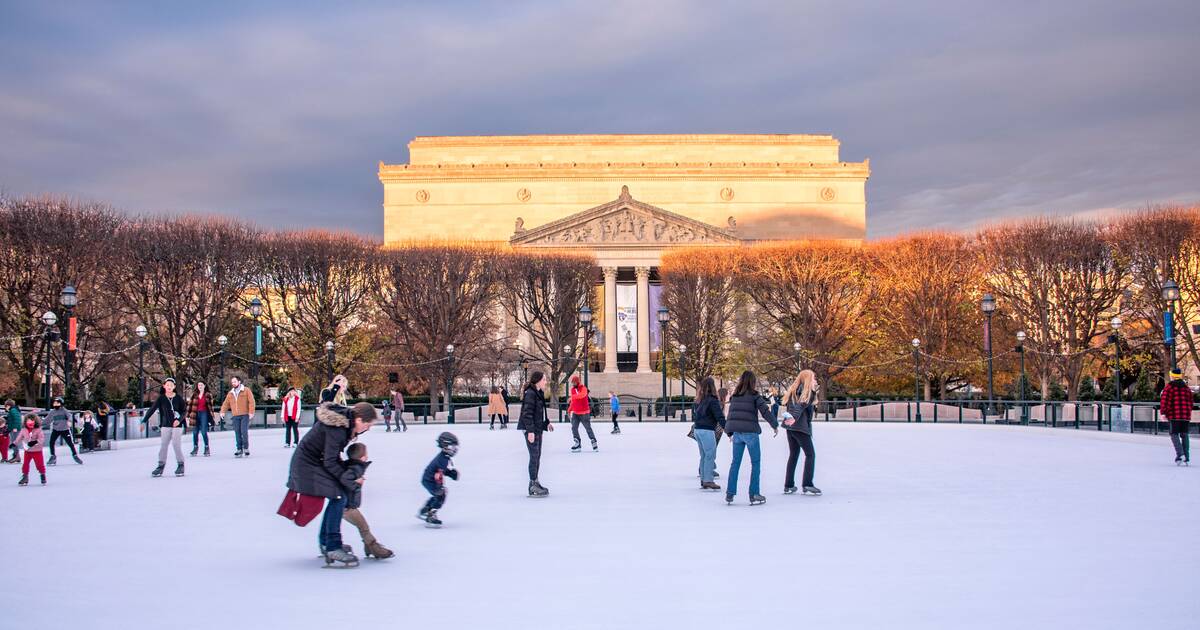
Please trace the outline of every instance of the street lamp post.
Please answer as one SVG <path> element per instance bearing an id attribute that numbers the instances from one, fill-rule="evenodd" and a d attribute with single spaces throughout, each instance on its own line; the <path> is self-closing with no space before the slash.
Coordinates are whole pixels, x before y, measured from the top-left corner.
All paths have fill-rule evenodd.
<path id="1" fill-rule="evenodd" d="M 801 350 L 801 344 L 798 342 L 794 342 L 793 345 L 794 354 L 796 362 L 797 370 L 798 372 L 802 370 L 800 350 Z"/>
<path id="2" fill-rule="evenodd" d="M 332 381 L 334 377 L 334 367 L 336 355 L 335 354 L 335 344 L 331 339 L 325 343 L 325 347 L 327 358 L 327 365 L 328 381 Z"/>
<path id="3" fill-rule="evenodd" d="M 1114 368 L 1113 373 L 1115 397 L 1118 419 L 1122 413 L 1121 405 L 1122 399 L 1120 363 L 1121 358 L 1120 351 L 1120 342 L 1119 331 L 1123 322 L 1119 316 L 1114 316 L 1110 321 L 1113 332 L 1110 338 L 1114 346 Z M 1109 423 L 1110 431 L 1112 430 L 1112 412 L 1110 411 Z M 1098 431 L 1101 427 L 1102 423 L 1098 421 Z"/>
<path id="4" fill-rule="evenodd" d="M 226 347 L 229 340 L 225 335 L 221 335 L 216 339 L 220 348 L 220 371 L 219 376 L 220 382 L 219 395 L 221 400 L 224 400 L 225 392 L 225 377 L 226 355 Z"/>
<path id="5" fill-rule="evenodd" d="M 144 404 L 145 396 L 145 380 L 144 357 L 147 342 L 145 340 L 149 330 L 143 325 L 139 324 L 135 329 L 135 334 L 138 338 L 138 347 L 139 351 L 138 360 L 138 398 L 137 405 L 139 408 Z"/>
<path id="6" fill-rule="evenodd" d="M 583 359 L 583 382 L 586 390 L 588 387 L 588 381 L 589 363 L 590 341 L 593 325 L 593 313 L 586 304 L 580 311 L 580 321 L 584 334 Z"/>
<path id="7" fill-rule="evenodd" d="M 44 344 L 46 347 L 45 370 L 44 380 L 45 386 L 45 409 L 50 410 L 52 399 L 51 376 L 52 347 L 58 338 L 58 332 L 55 326 L 58 320 L 57 315 L 52 311 L 48 310 L 42 315 L 41 320 L 45 327 L 44 336 Z"/>
<path id="8" fill-rule="evenodd" d="M 686 356 L 687 346 L 683 344 L 679 344 L 679 361 L 680 383 L 681 409 L 680 410 L 681 416 L 680 421 L 686 421 L 686 408 L 683 399 L 685 395 L 686 385 L 685 377 L 686 369 Z"/>
<path id="9" fill-rule="evenodd" d="M 665 420 L 667 416 L 667 398 L 668 394 L 667 389 L 668 384 L 667 380 L 666 345 L 666 328 L 670 318 L 669 310 L 665 307 L 660 307 L 657 312 L 657 316 L 660 327 L 660 364 L 662 375 L 662 387 L 663 415 Z"/>
<path id="10" fill-rule="evenodd" d="M 920 367 L 920 348 L 921 342 L 919 338 L 913 338 L 911 342 L 913 348 L 914 368 L 914 400 L 916 409 L 915 414 L 915 421 L 918 423 L 922 422 L 922 417 L 920 405 L 921 397 L 920 386 L 921 382 Z"/>
<path id="11" fill-rule="evenodd" d="M 1027 338 L 1025 331 L 1017 331 L 1016 336 L 1018 343 L 1016 347 L 1019 356 L 1020 366 L 1019 390 L 1017 395 L 1021 403 L 1022 424 L 1028 424 L 1028 405 L 1025 401 L 1027 400 L 1027 380 L 1025 358 L 1025 348 L 1024 343 Z"/>
<path id="12" fill-rule="evenodd" d="M 254 345 L 255 361 L 252 365 L 253 377 L 256 383 L 258 382 L 260 365 L 259 364 L 260 358 L 262 354 L 262 327 L 259 319 L 262 312 L 263 304 L 260 298 L 256 296 L 251 300 L 249 308 L 252 317 L 254 321 Z"/>
<path id="13" fill-rule="evenodd" d="M 1174 319 L 1175 311 L 1175 302 L 1180 298 L 1180 290 L 1177 284 L 1171 279 L 1167 279 L 1163 284 L 1161 290 L 1161 297 L 1167 303 L 1167 308 L 1164 314 L 1164 345 L 1170 356 L 1170 367 L 1172 371 L 1178 369 L 1175 347 Z"/>
<path id="14" fill-rule="evenodd" d="M 60 305 L 64 307 L 67 327 L 67 334 L 64 340 L 64 396 L 72 399 L 72 377 L 76 336 L 76 322 L 72 311 L 79 301 L 76 289 L 72 284 L 68 284 L 60 293 Z"/>
<path id="15" fill-rule="evenodd" d="M 452 389 L 453 381 L 453 367 L 454 357 L 453 355 L 455 348 L 453 344 L 449 344 L 445 347 L 447 360 L 447 369 L 446 394 L 448 410 L 448 424 L 455 424 L 455 413 L 453 403 Z"/>
<path id="16" fill-rule="evenodd" d="M 981 300 L 980 307 L 985 316 L 985 346 L 987 357 L 987 367 L 988 387 L 987 391 L 988 399 L 985 410 L 985 421 L 987 415 L 995 415 L 994 405 L 993 407 L 994 393 L 993 364 L 993 355 L 991 334 L 992 326 L 992 317 L 996 307 L 996 299 L 989 293 L 985 293 Z"/>

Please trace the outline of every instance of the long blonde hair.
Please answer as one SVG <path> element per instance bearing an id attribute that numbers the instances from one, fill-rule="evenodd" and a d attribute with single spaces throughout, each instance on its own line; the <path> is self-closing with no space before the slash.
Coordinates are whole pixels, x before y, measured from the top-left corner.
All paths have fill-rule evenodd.
<path id="1" fill-rule="evenodd" d="M 819 388 L 813 371 L 809 369 L 805 369 L 798 374 L 784 396 L 785 405 L 788 402 L 811 402 Z"/>

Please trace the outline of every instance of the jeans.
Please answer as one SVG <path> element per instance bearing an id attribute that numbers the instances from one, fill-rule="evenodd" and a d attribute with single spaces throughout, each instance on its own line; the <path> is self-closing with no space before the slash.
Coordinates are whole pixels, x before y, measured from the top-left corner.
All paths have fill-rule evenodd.
<path id="1" fill-rule="evenodd" d="M 70 430 L 52 430 L 49 442 L 50 452 L 53 458 L 55 455 L 55 446 L 57 441 L 61 438 L 68 445 L 73 456 L 77 456 L 77 453 Z"/>
<path id="2" fill-rule="evenodd" d="M 529 455 L 529 462 L 528 469 L 530 481 L 537 481 L 540 467 L 540 461 L 542 446 L 542 434 L 526 433 L 525 436 L 534 435 L 534 440 L 531 444 L 526 437 L 524 438 Z"/>
<path id="3" fill-rule="evenodd" d="M 699 450 L 700 454 L 699 472 L 702 482 L 712 482 L 714 479 L 716 451 L 716 440 L 714 431 L 705 429 L 695 429 L 694 434 Z"/>
<path id="4" fill-rule="evenodd" d="M 285 421 L 285 444 L 290 445 L 294 443 L 298 445 L 299 439 L 298 427 L 299 425 L 298 421 L 293 420 Z"/>
<path id="5" fill-rule="evenodd" d="M 749 450 L 752 469 L 749 492 L 751 496 L 760 494 L 760 466 L 761 460 L 760 435 L 756 433 L 737 432 L 732 434 L 733 457 L 728 479 L 727 494 L 735 495 L 737 487 L 739 470 L 745 450 Z"/>
<path id="6" fill-rule="evenodd" d="M 232 421 L 235 434 L 236 449 L 240 451 L 246 451 L 249 447 L 248 432 L 250 416 L 246 415 L 237 415 L 232 417 Z"/>
<path id="7" fill-rule="evenodd" d="M 181 438 L 184 430 L 183 427 L 161 427 L 161 439 L 158 457 L 158 461 L 165 464 L 167 457 L 169 446 L 173 446 L 177 463 L 183 463 L 183 455 L 181 447 Z"/>
<path id="8" fill-rule="evenodd" d="M 591 424 L 591 418 L 589 414 L 585 414 L 571 413 L 571 426 L 573 438 L 576 443 L 580 443 L 579 425 L 583 425 L 590 440 L 594 442 L 596 439 Z"/>
<path id="9" fill-rule="evenodd" d="M 785 488 L 795 487 L 795 471 L 800 452 L 803 451 L 805 459 L 803 471 L 802 484 L 805 487 L 813 486 L 813 478 L 815 466 L 815 451 L 811 435 L 798 431 L 786 431 L 789 449 L 789 458 L 787 464 L 785 478 Z"/>
<path id="10" fill-rule="evenodd" d="M 200 437 L 203 436 L 203 442 L 206 449 L 209 448 L 208 427 L 211 417 L 210 411 L 198 411 L 196 414 L 196 425 L 193 432 L 193 445 L 194 449 L 198 448 Z"/>
<path id="11" fill-rule="evenodd" d="M 1190 422 L 1186 420 L 1182 421 L 1171 420 L 1170 423 L 1170 438 L 1176 453 L 1177 457 L 1182 457 L 1190 461 L 1190 437 L 1189 432 L 1190 426 Z"/>
<path id="12" fill-rule="evenodd" d="M 342 546 L 341 523 L 345 513 L 347 501 L 345 495 L 334 498 L 328 499 L 318 536 L 318 540 L 322 549 L 329 550 L 339 550 Z"/>

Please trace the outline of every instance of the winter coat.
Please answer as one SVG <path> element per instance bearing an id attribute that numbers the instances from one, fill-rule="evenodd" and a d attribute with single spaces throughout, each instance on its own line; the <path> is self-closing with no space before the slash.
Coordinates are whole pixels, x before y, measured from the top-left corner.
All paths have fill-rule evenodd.
<path id="1" fill-rule="evenodd" d="M 1193 402 L 1193 393 L 1182 380 L 1169 381 L 1162 391 L 1160 399 L 1160 413 L 1169 420 L 1182 421 L 1190 421 Z"/>
<path id="2" fill-rule="evenodd" d="M 398 411 L 403 412 L 405 408 L 405 404 L 404 399 L 402 392 L 397 391 L 392 397 L 391 403 L 394 409 Z"/>
<path id="3" fill-rule="evenodd" d="M 486 413 L 489 415 L 508 415 L 507 407 L 500 393 L 491 393 L 489 396 L 489 400 Z"/>
<path id="4" fill-rule="evenodd" d="M 356 489 L 345 485 L 343 474 L 348 463 L 341 458 L 341 453 L 353 438 L 352 409 L 326 403 L 317 407 L 315 424 L 302 438 L 291 459 L 287 488 L 301 494 L 331 498 L 338 498 L 351 493 Z"/>
<path id="5" fill-rule="evenodd" d="M 545 416 L 546 400 L 543 393 L 535 387 L 529 386 L 523 391 L 522 404 L 518 421 L 518 430 L 541 435 L 549 423 Z"/>
<path id="6" fill-rule="evenodd" d="M 6 424 L 7 428 L 10 432 L 15 431 L 19 431 L 22 427 L 22 420 L 23 420 L 20 409 L 15 405 L 6 412 Z"/>
<path id="7" fill-rule="evenodd" d="M 696 402 L 693 406 L 693 428 L 703 430 L 715 430 L 719 426 L 724 430 L 727 422 L 720 403 L 718 399 L 712 396 L 708 396 Z"/>
<path id="8" fill-rule="evenodd" d="M 298 421 L 300 416 L 301 408 L 301 399 L 299 396 L 285 397 L 282 402 L 281 409 L 281 416 L 284 421 Z"/>
<path id="9" fill-rule="evenodd" d="M 236 389 L 230 390 L 227 394 L 222 404 L 220 411 L 223 414 L 228 412 L 233 416 L 253 416 L 255 412 L 255 400 L 252 392 L 243 385 Z"/>
<path id="10" fill-rule="evenodd" d="M 14 444 L 20 449 L 23 445 L 26 451 L 42 451 L 45 444 L 45 436 L 42 428 L 36 426 L 31 430 L 23 427 L 18 434 Z M 30 445 L 31 441 L 34 444 Z"/>
<path id="11" fill-rule="evenodd" d="M 791 431 L 795 431 L 812 436 L 812 419 L 815 413 L 815 396 L 810 396 L 807 402 L 801 401 L 789 400 L 786 405 L 786 412 L 791 415 L 794 421 L 791 425 L 785 425 L 784 428 Z"/>
<path id="12" fill-rule="evenodd" d="M 445 476 L 457 480 L 458 476 L 458 472 L 454 467 L 450 456 L 444 452 L 439 452 L 427 466 L 422 475 L 422 483 L 426 488 L 443 486 Z"/>
<path id="13" fill-rule="evenodd" d="M 586 387 L 580 385 L 571 388 L 570 395 L 569 412 L 578 415 L 590 415 L 591 411 L 590 404 L 589 393 Z"/>
<path id="14" fill-rule="evenodd" d="M 159 425 L 161 429 L 171 428 L 174 421 L 178 420 L 180 429 L 186 425 L 187 405 L 181 395 L 177 392 L 174 396 L 169 398 L 164 394 L 160 394 L 153 404 L 146 411 L 145 417 L 147 421 L 153 413 L 159 412 Z"/>
<path id="15" fill-rule="evenodd" d="M 211 415 L 214 410 L 214 401 L 211 393 L 206 389 L 204 393 L 201 397 L 193 396 L 188 400 L 186 412 L 186 418 L 189 424 L 194 426 L 197 420 L 198 406 L 198 397 L 204 400 L 206 409 Z"/>
<path id="16" fill-rule="evenodd" d="M 616 395 L 610 396 L 610 412 L 614 414 L 619 413 L 621 408 L 619 399 Z"/>
<path id="17" fill-rule="evenodd" d="M 361 506 L 362 496 L 362 486 L 354 481 L 365 476 L 365 471 L 371 462 L 354 459 L 348 459 L 345 463 L 345 470 L 340 479 L 341 484 L 347 488 L 347 500 L 346 509 L 356 509 Z"/>
<path id="18" fill-rule="evenodd" d="M 45 419 L 49 424 L 52 431 L 68 431 L 71 424 L 71 415 L 66 409 L 62 407 L 53 408 L 46 414 Z"/>
<path id="19" fill-rule="evenodd" d="M 731 396 L 729 403 L 729 410 L 725 428 L 726 433 L 761 433 L 759 422 L 759 416 L 764 419 L 774 428 L 778 428 L 778 423 L 776 417 L 771 411 L 769 401 L 755 391 L 747 394 Z"/>

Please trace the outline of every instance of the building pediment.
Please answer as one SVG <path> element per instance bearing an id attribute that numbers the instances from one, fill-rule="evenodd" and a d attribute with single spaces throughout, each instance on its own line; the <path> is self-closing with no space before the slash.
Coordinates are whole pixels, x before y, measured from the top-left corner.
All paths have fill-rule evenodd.
<path id="1" fill-rule="evenodd" d="M 684 245 L 731 244 L 739 242 L 732 217 L 727 228 L 721 228 L 683 216 L 632 198 L 627 187 L 623 185 L 619 199 L 534 228 L 525 229 L 522 219 L 518 218 L 515 232 L 509 242 L 515 246 L 540 246 L 544 247 L 626 245 Z"/>

